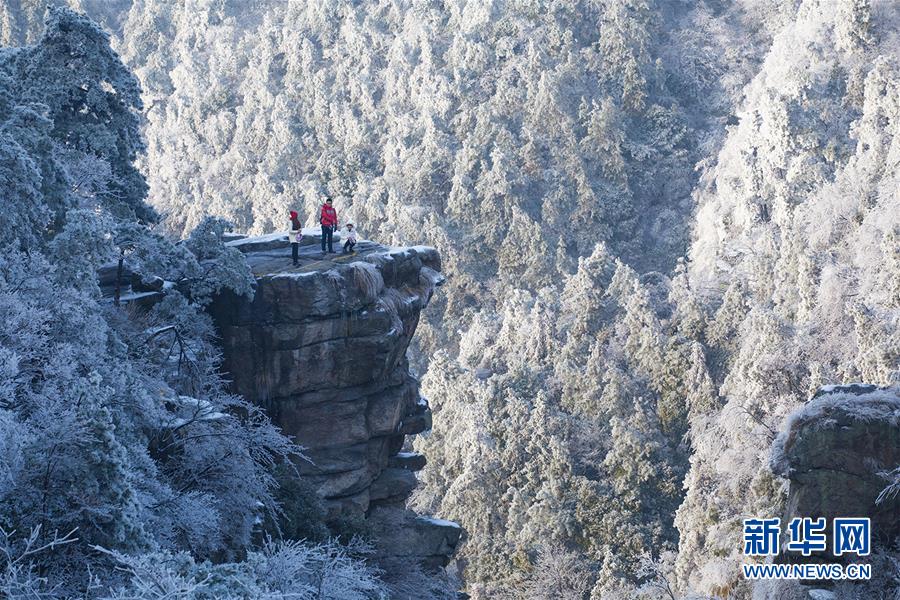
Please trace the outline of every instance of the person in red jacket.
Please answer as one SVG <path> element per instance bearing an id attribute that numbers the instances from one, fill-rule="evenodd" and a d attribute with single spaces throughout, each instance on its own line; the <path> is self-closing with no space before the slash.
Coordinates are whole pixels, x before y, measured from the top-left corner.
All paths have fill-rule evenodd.
<path id="1" fill-rule="evenodd" d="M 323 254 L 326 253 L 326 241 L 327 243 L 327 253 L 335 253 L 333 249 L 333 234 L 336 229 L 338 224 L 338 220 L 336 211 L 333 207 L 333 200 L 328 196 L 320 211 L 320 221 L 322 228 L 322 233 L 321 246 Z"/>

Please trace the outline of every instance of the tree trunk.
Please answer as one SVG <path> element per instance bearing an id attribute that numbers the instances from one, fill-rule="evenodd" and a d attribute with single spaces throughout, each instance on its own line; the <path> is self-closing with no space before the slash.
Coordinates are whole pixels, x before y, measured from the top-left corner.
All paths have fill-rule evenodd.
<path id="1" fill-rule="evenodd" d="M 120 256 L 118 260 L 117 269 L 115 290 L 114 299 L 114 304 L 117 308 L 120 306 L 121 288 L 124 265 L 124 251 L 120 251 Z"/>

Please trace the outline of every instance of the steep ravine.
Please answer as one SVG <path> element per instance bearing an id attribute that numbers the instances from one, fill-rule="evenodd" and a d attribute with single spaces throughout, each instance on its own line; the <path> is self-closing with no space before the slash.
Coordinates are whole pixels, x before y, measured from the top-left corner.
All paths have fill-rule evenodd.
<path id="1" fill-rule="evenodd" d="M 420 562 L 428 568 L 446 564 L 455 549 L 462 531 L 456 524 L 415 515 L 404 506 L 416 483 L 415 471 L 426 465 L 422 455 L 401 452 L 406 436 L 429 430 L 432 422 L 427 402 L 419 396 L 419 382 L 410 374 L 406 352 L 422 311 L 442 281 L 440 256 L 433 247 L 388 248 L 363 240 L 354 256 L 333 255 L 324 261 L 314 245 L 302 246 L 300 267 L 292 267 L 286 236 L 277 235 L 230 242 L 245 253 L 256 277 L 256 294 L 252 301 L 229 294 L 218 297 L 209 308 L 220 333 L 225 363 L 234 391 L 264 407 L 275 423 L 304 447 L 309 460 L 296 463 L 301 477 L 316 489 L 325 502 L 331 517 L 366 517 L 375 533 L 377 558 Z"/>

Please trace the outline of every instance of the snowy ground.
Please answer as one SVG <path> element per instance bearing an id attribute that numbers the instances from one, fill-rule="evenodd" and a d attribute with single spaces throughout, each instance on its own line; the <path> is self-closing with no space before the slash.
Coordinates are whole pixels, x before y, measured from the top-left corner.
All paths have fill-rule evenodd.
<path id="1" fill-rule="evenodd" d="M 375 252 L 387 250 L 385 246 L 366 240 L 359 240 L 352 254 L 343 254 L 343 240 L 340 232 L 335 232 L 333 246 L 336 254 L 322 254 L 320 245 L 321 235 L 319 229 L 305 228 L 299 251 L 299 266 L 293 267 L 291 245 L 286 234 L 272 234 L 264 236 L 245 238 L 228 243 L 232 246 L 239 248 L 245 255 L 256 277 L 280 273 L 298 273 L 311 272 L 330 268 L 335 264 L 350 263 Z"/>

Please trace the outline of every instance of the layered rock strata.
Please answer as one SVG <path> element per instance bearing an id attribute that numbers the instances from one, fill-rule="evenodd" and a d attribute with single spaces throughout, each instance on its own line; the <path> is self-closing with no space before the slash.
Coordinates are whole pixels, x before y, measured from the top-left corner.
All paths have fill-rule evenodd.
<path id="1" fill-rule="evenodd" d="M 252 302 L 227 293 L 215 299 L 210 309 L 220 333 L 225 362 L 235 392 L 264 407 L 275 423 L 304 447 L 308 460 L 297 463 L 302 478 L 319 492 L 332 516 L 366 516 L 378 536 L 377 548 L 380 558 L 415 558 L 427 566 L 445 564 L 459 540 L 460 529 L 453 523 L 420 517 L 403 508 L 416 485 L 415 471 L 425 466 L 425 456 L 401 452 L 406 436 L 423 432 L 431 428 L 431 412 L 409 370 L 406 351 L 422 311 L 442 281 L 440 257 L 432 247 L 388 248 L 363 240 L 354 255 L 322 255 L 308 237 L 301 249 L 301 265 L 293 268 L 286 236 L 240 239 L 230 243 L 244 252 L 256 276 L 256 292 Z"/>

